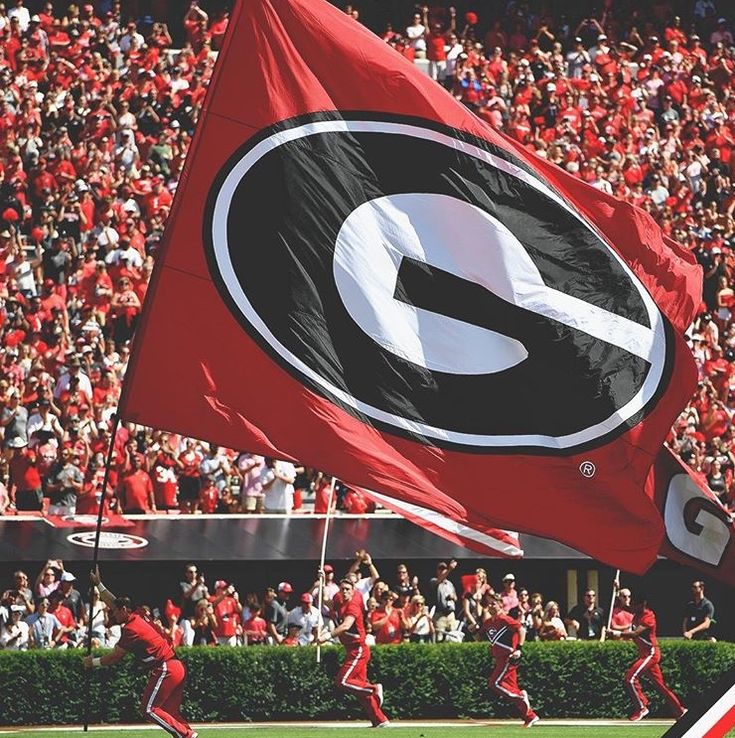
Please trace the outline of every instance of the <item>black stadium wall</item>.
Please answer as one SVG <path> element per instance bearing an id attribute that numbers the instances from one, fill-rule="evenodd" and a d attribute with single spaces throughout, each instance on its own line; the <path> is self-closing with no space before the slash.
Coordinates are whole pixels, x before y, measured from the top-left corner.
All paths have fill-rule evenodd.
<path id="1" fill-rule="evenodd" d="M 128 527 L 104 528 L 100 558 L 106 582 L 114 592 L 129 594 L 136 602 L 159 605 L 169 597 L 175 600 L 185 564 L 195 562 L 204 573 L 211 588 L 218 578 L 233 582 L 242 596 L 253 590 L 261 596 L 265 588 L 289 580 L 298 594 L 310 587 L 315 580 L 322 539 L 323 519 L 307 515 L 290 517 L 248 516 L 197 516 L 130 519 Z M 491 582 L 498 587 L 505 572 L 513 572 L 519 585 L 559 601 L 563 609 L 580 600 L 588 585 L 597 588 L 602 606 L 608 608 L 614 571 L 570 548 L 548 540 L 521 534 L 524 560 L 489 559 L 452 544 L 396 516 L 336 517 L 331 526 L 326 560 L 334 565 L 338 576 L 346 571 L 357 548 L 371 551 L 382 578 L 393 584 L 397 564 L 404 561 L 425 586 L 434 574 L 437 561 L 455 558 L 460 562 L 453 580 L 459 589 L 460 575 L 473 573 L 479 565 L 487 569 Z M 0 517 L 0 586 L 11 586 L 13 570 L 23 567 L 33 580 L 46 559 L 63 558 L 68 569 L 82 579 L 90 567 L 94 530 L 89 527 L 54 527 L 40 519 L 24 520 Z M 657 613 L 661 636 L 680 636 L 684 605 L 690 598 L 690 582 L 703 577 L 698 572 L 662 558 L 642 580 L 623 574 L 622 584 L 631 587 L 642 583 Z M 707 596 L 715 603 L 719 639 L 735 640 L 735 589 L 705 578 Z"/>

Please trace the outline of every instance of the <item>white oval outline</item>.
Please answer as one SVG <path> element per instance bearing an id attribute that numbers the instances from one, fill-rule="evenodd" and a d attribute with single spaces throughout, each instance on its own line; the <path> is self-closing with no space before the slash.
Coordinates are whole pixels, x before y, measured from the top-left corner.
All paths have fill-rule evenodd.
<path id="1" fill-rule="evenodd" d="M 523 169 L 483 149 L 435 130 L 414 125 L 381 121 L 328 120 L 312 122 L 277 132 L 256 144 L 230 169 L 216 196 L 212 213 L 211 233 L 213 254 L 223 281 L 231 297 L 245 318 L 279 355 L 283 359 L 317 385 L 346 405 L 378 421 L 408 432 L 459 445 L 483 447 L 502 447 L 521 446 L 567 449 L 593 441 L 613 431 L 642 410 L 658 390 L 666 361 L 666 338 L 663 318 L 651 296 L 624 261 L 596 229 L 542 181 Z M 482 435 L 447 430 L 398 416 L 367 404 L 331 384 L 279 342 L 255 310 L 242 289 L 229 256 L 227 221 L 234 192 L 245 175 L 267 152 L 297 139 L 330 132 L 365 133 L 381 133 L 406 136 L 434 142 L 473 157 L 522 181 L 548 197 L 568 212 L 587 228 L 606 246 L 637 288 L 648 313 L 652 332 L 650 368 L 642 386 L 633 398 L 609 417 L 593 426 L 562 436 L 536 434 L 514 435 Z"/>
<path id="2" fill-rule="evenodd" d="M 100 540 L 100 549 L 111 550 L 133 550 L 143 548 L 149 545 L 149 541 L 142 537 L 130 534 L 108 531 L 101 531 Z M 90 548 L 94 547 L 95 531 L 86 531 L 82 532 L 73 533 L 67 536 L 67 540 L 75 545 Z M 126 538 L 135 544 L 130 546 L 123 545 L 121 546 L 110 545 L 104 542 L 114 536 L 118 538 Z M 83 537 L 88 537 L 91 536 L 91 540 L 82 540 Z"/>

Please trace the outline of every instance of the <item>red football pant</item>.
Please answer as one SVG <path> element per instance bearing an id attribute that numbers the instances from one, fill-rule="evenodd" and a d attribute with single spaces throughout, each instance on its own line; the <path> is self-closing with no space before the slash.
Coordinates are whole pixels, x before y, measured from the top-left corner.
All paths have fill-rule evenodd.
<path id="1" fill-rule="evenodd" d="M 507 657 L 496 659 L 494 668 L 489 678 L 488 682 L 490 690 L 512 701 L 513 704 L 521 718 L 525 720 L 533 715 L 527 696 L 520 690 L 517 679 L 517 668 L 515 664 L 511 664 Z"/>
<path id="2" fill-rule="evenodd" d="M 152 670 L 141 700 L 141 710 L 147 719 L 161 727 L 176 738 L 187 738 L 192 734 L 192 729 L 180 713 L 180 709 L 186 676 L 186 671 L 182 662 L 177 659 L 173 659 Z"/>
<path id="3" fill-rule="evenodd" d="M 335 678 L 335 684 L 338 689 L 354 695 L 367 715 L 373 726 L 380 724 L 388 720 L 379 705 L 375 692 L 375 686 L 367 681 L 367 666 L 370 659 L 370 648 L 365 645 L 346 649 L 346 658 Z"/>
<path id="4" fill-rule="evenodd" d="M 658 649 L 652 649 L 650 653 L 638 658 L 628 670 L 625 676 L 625 684 L 630 693 L 635 709 L 642 710 L 648 706 L 648 700 L 641 688 L 640 677 L 645 673 L 653 683 L 655 687 L 665 698 L 675 716 L 680 716 L 684 708 L 676 695 L 665 684 L 662 673 L 659 666 L 660 656 Z"/>

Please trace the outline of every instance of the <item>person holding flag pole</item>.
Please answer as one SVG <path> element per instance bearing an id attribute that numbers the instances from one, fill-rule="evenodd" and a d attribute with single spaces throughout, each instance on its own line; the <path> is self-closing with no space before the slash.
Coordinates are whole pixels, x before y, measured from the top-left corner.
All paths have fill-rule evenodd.
<path id="1" fill-rule="evenodd" d="M 346 659 L 335 677 L 335 684 L 338 689 L 355 695 L 375 728 L 387 727 L 390 723 L 382 711 L 383 697 L 383 684 L 372 684 L 367 679 L 367 665 L 370 659 L 370 650 L 365 640 L 364 614 L 359 599 L 354 597 L 355 591 L 352 581 L 344 578 L 339 584 L 339 591 L 335 597 L 334 606 L 337 627 L 330 633 L 323 628 L 322 606 L 324 599 L 325 574 L 324 570 L 329 523 L 333 497 L 337 479 L 332 477 L 330 487 L 322 544 L 319 572 L 318 606 L 319 618 L 317 645 L 317 663 L 321 663 L 321 645 L 337 637 L 346 649 Z"/>
<path id="2" fill-rule="evenodd" d="M 355 596 L 354 584 L 350 579 L 344 578 L 339 582 L 339 592 L 335 599 L 335 610 L 337 625 L 330 635 L 320 635 L 318 643 L 324 643 L 331 638 L 337 637 L 345 648 L 346 654 L 345 660 L 335 676 L 335 685 L 339 690 L 354 694 L 374 727 L 379 728 L 387 727 L 390 723 L 382 710 L 383 698 L 383 686 L 379 683 L 370 683 L 367 678 L 367 666 L 370 660 L 370 649 L 365 640 L 364 614 L 360 599 Z"/>
<path id="3" fill-rule="evenodd" d="M 147 719 L 163 728 L 175 738 L 197 738 L 197 734 L 180 713 L 181 704 L 186 677 L 186 668 L 178 658 L 168 639 L 151 623 L 134 610 L 130 598 L 124 596 L 116 597 L 102 582 L 98 566 L 90 574 L 91 584 L 98 588 L 102 600 L 108 605 L 111 622 L 121 626 L 121 637 L 111 652 L 99 657 L 87 655 L 83 658 L 83 666 L 88 669 L 110 666 L 120 662 L 129 651 L 150 670 L 150 675 L 141 700 L 141 710 Z"/>
<path id="4" fill-rule="evenodd" d="M 668 703 L 672 712 L 678 721 L 687 711 L 677 696 L 665 683 L 659 664 L 661 655 L 656 636 L 657 624 L 654 611 L 649 608 L 646 596 L 639 592 L 632 594 L 630 606 L 634 616 L 630 629 L 622 632 L 620 636 L 623 640 L 633 640 L 638 650 L 638 657 L 625 674 L 625 685 L 632 699 L 633 709 L 629 719 L 635 722 L 639 721 L 649 714 L 648 700 L 640 685 L 640 676 L 646 674 Z"/>

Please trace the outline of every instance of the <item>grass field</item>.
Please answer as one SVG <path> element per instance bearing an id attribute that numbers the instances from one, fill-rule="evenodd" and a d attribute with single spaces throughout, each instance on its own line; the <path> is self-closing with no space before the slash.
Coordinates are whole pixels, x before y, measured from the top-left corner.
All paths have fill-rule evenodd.
<path id="1" fill-rule="evenodd" d="M 272 726 L 253 725 L 240 727 L 207 727 L 197 728 L 200 738 L 246 738 L 250 735 L 260 738 L 370 738 L 376 735 L 373 729 L 361 727 L 346 727 Z M 635 738 L 660 738 L 671 724 L 622 724 L 598 725 L 593 722 L 586 724 L 560 724 L 553 721 L 542 721 L 532 730 L 542 738 L 619 738 L 623 736 Z M 394 738 L 484 738 L 488 736 L 518 736 L 530 734 L 518 724 L 475 723 L 461 726 L 440 725 L 428 727 L 392 725 L 377 735 L 386 734 Z M 66 730 L 16 730 L 0 728 L 0 735 L 13 735 L 25 738 L 78 738 L 84 735 L 81 728 Z M 141 734 L 148 738 L 167 735 L 161 730 L 142 730 L 138 728 L 116 730 L 112 729 L 98 730 L 90 729 L 86 735 L 90 738 L 140 738 Z"/>

